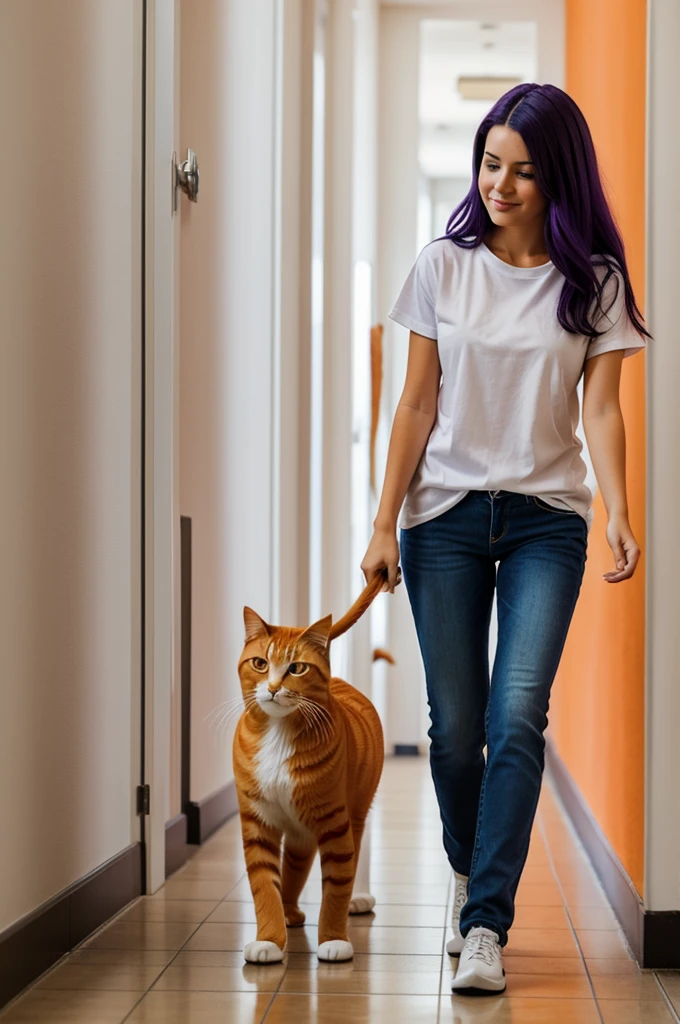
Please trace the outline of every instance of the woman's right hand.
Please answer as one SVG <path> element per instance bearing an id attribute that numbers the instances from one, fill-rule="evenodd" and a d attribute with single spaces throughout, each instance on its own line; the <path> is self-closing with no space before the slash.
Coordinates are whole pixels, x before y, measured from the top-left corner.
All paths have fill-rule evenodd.
<path id="1" fill-rule="evenodd" d="M 395 528 L 375 528 L 361 566 L 368 584 L 381 568 L 386 567 L 388 571 L 388 579 L 380 590 L 394 593 L 395 588 L 401 581 L 401 570 L 398 565 L 400 553 Z"/>

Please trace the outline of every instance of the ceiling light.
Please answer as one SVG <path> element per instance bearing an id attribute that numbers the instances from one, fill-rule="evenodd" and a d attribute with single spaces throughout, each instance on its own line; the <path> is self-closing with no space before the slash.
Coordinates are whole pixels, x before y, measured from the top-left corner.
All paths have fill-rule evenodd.
<path id="1" fill-rule="evenodd" d="M 510 89 L 520 84 L 524 80 L 517 76 L 458 76 L 455 86 L 461 98 L 465 100 L 495 100 L 499 98 Z"/>

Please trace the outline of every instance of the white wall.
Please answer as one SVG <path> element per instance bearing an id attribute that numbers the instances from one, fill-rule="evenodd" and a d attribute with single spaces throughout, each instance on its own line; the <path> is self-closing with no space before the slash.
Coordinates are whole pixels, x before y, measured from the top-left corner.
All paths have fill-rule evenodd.
<path id="1" fill-rule="evenodd" d="M 141 40 L 141 6 L 132 0 L 62 0 L 58 5 L 32 0 L 0 0 L 0 115 L 7 166 L 1 241 L 0 299 L 2 486 L 0 535 L 3 539 L 0 628 L 2 652 L 0 810 L 0 929 L 9 925 L 140 838 L 133 797 L 140 775 L 140 524 Z"/>
<path id="2" fill-rule="evenodd" d="M 678 132 L 668 128 L 676 123 L 680 76 L 676 46 L 680 33 L 680 8 L 674 0 L 656 0 L 648 5 L 646 206 L 647 250 L 645 315 L 653 339 L 647 351 L 647 462 L 646 553 L 646 735 L 645 862 L 644 892 L 646 909 L 654 911 L 680 910 L 680 803 L 678 799 L 680 707 L 678 620 L 678 579 L 680 575 L 680 556 L 676 542 L 678 501 L 680 497 L 680 468 L 677 451 L 680 434 L 680 407 L 677 399 L 680 376 L 680 348 L 677 341 L 677 283 L 680 271 L 677 241 L 680 225 L 677 205 L 667 200 L 675 194 L 675 170 L 680 159 Z"/>

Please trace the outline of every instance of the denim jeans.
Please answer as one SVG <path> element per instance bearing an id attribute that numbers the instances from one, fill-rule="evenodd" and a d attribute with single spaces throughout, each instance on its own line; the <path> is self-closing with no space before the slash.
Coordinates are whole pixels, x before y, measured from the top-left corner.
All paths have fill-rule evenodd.
<path id="1" fill-rule="evenodd" d="M 526 859 L 541 786 L 549 697 L 579 593 L 587 556 L 587 523 L 577 512 L 550 509 L 533 496 L 501 491 L 470 491 L 460 503 L 433 519 L 400 532 L 401 565 L 424 664 L 431 723 L 430 765 L 442 819 L 444 846 L 452 868 L 468 877 L 468 899 L 459 917 L 462 936 L 479 924 L 496 931 L 503 947 L 514 918 L 514 899 Z M 498 635 L 492 674 L 489 679 L 489 628 L 495 587 L 497 591 Z"/>

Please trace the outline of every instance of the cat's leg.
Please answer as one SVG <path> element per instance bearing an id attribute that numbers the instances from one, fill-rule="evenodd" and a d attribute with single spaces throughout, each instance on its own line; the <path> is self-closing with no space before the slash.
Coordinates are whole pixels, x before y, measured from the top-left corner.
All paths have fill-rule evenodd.
<path id="1" fill-rule="evenodd" d="M 370 853 L 367 849 L 367 841 L 362 842 L 365 825 L 364 821 L 353 821 L 352 826 L 355 854 L 357 866 L 354 882 L 354 889 L 349 909 L 349 915 L 367 914 L 373 910 L 376 900 L 369 892 L 370 870 Z"/>
<path id="2" fill-rule="evenodd" d="M 307 847 L 286 836 L 284 843 L 282 882 L 282 898 L 286 922 L 289 927 L 304 925 L 305 915 L 298 907 L 298 900 L 309 874 L 316 852 L 316 846 Z"/>
<path id="3" fill-rule="evenodd" d="M 242 813 L 241 818 L 246 866 L 257 918 L 257 939 L 247 944 L 244 949 L 245 961 L 256 963 L 268 963 L 282 961 L 287 939 L 286 926 L 281 895 L 281 832 L 262 823 L 257 817 Z"/>
<path id="4" fill-rule="evenodd" d="M 353 833 L 349 820 L 345 819 L 343 823 L 331 829 L 319 838 L 319 845 L 322 875 L 322 901 L 319 919 L 317 955 L 319 959 L 329 961 L 342 961 L 352 959 L 353 948 L 348 938 L 347 929 L 348 916 L 356 868 Z"/>

